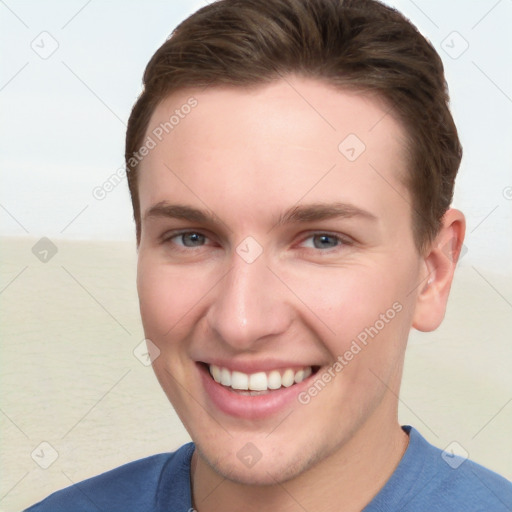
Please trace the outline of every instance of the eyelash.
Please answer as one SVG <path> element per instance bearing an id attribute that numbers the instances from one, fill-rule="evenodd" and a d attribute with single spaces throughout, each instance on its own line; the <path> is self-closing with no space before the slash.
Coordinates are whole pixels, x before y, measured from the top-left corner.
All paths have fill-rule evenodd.
<path id="1" fill-rule="evenodd" d="M 312 247 L 304 249 L 313 249 L 319 252 L 328 253 L 341 247 L 345 246 L 349 246 L 354 243 L 350 240 L 337 234 L 327 232 L 319 231 L 310 233 L 307 237 L 303 238 L 300 243 L 304 243 L 305 241 L 318 236 L 326 236 L 334 239 L 338 242 L 335 246 L 324 249 Z M 190 234 L 195 234 L 203 236 L 206 240 L 210 240 L 208 236 L 199 231 L 189 230 L 169 233 L 162 237 L 162 244 L 172 243 L 173 239 Z M 205 246 L 189 247 L 182 245 L 176 244 L 178 248 L 177 250 L 187 252 L 194 249 L 200 249 Z"/>

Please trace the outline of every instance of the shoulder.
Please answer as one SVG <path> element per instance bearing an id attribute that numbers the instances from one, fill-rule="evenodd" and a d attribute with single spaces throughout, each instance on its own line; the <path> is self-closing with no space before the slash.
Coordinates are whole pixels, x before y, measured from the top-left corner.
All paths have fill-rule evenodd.
<path id="1" fill-rule="evenodd" d="M 28 508 L 25 512 L 67 512 L 71 509 L 75 512 L 85 512 L 101 510 L 116 511 L 136 510 L 140 512 L 158 510 L 158 503 L 162 493 L 176 492 L 186 500 L 189 491 L 188 484 L 189 480 L 190 458 L 194 449 L 193 443 L 188 443 L 172 453 L 164 453 L 155 455 L 129 463 L 56 492 L 40 502 Z"/>
<path id="2" fill-rule="evenodd" d="M 479 504 L 480 508 L 475 508 L 475 510 L 490 510 L 489 506 L 493 505 L 492 510 L 497 511 L 510 512 L 512 509 L 512 482 L 490 470 L 470 460 L 465 460 L 461 466 L 459 471 L 455 470 L 451 472 L 451 478 L 446 479 L 448 484 L 443 486 L 445 492 L 449 492 L 450 487 L 457 492 L 451 492 L 457 497 L 464 496 L 464 499 L 474 504 Z"/>
<path id="3" fill-rule="evenodd" d="M 512 482 L 492 471 L 468 459 L 441 451 L 435 447 L 436 457 L 434 466 L 437 470 L 437 477 L 433 479 L 432 490 L 439 495 L 440 499 L 448 504 L 460 506 L 463 504 L 467 512 L 473 511 L 478 512 L 490 511 L 497 512 L 510 512 L 512 508 Z"/>
<path id="4" fill-rule="evenodd" d="M 409 503 L 407 510 L 464 510 L 468 512 L 482 512 L 486 511 L 501 512 L 510 512 L 512 508 L 512 482 L 474 462 L 466 458 L 455 455 L 450 451 L 443 451 L 427 442 L 418 432 L 411 428 L 411 441 L 415 443 L 414 457 L 418 458 L 416 467 L 418 468 L 416 485 L 412 488 L 408 497 Z"/>

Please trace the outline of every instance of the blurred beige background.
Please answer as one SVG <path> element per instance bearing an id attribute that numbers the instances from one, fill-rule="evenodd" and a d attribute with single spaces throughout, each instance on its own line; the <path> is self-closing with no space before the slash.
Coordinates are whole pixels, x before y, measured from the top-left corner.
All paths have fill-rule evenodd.
<path id="1" fill-rule="evenodd" d="M 37 256 L 31 251 L 38 239 L 26 238 L 1 238 L 0 243 L 1 357 L 0 450 L 2 473 L 0 488 L 0 511 L 19 510 L 39 500 L 53 491 L 135 459 L 163 451 L 172 451 L 189 439 L 154 377 L 151 367 L 144 366 L 133 352 L 144 337 L 140 324 L 135 285 L 136 254 L 134 244 L 121 242 L 86 242 L 53 240 L 57 253 Z M 408 351 L 400 407 L 400 423 L 413 425 L 432 443 L 444 449 L 456 440 L 455 450 L 512 479 L 512 342 L 512 282 L 509 278 L 488 272 L 482 273 L 464 257 L 457 272 L 447 316 L 441 328 L 431 334 L 412 333 Z"/>

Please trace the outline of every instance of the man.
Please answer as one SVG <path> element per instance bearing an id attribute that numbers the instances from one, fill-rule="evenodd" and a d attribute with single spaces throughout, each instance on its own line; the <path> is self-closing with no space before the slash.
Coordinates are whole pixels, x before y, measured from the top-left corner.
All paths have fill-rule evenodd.
<path id="1" fill-rule="evenodd" d="M 412 427 L 398 425 L 398 397 L 407 338 L 411 328 L 434 331 L 442 321 L 465 229 L 464 214 L 449 207 L 462 151 L 449 109 L 442 64 L 435 50 L 401 14 L 373 0 L 222 0 L 206 6 L 181 24 L 151 59 L 144 76 L 144 90 L 133 109 L 127 130 L 126 159 L 137 232 L 139 296 L 142 320 L 156 376 L 194 441 L 175 452 L 137 461 L 54 494 L 29 510 L 233 511 L 237 510 L 406 511 L 461 510 L 512 511 L 512 483 L 468 460 L 452 465 Z"/>

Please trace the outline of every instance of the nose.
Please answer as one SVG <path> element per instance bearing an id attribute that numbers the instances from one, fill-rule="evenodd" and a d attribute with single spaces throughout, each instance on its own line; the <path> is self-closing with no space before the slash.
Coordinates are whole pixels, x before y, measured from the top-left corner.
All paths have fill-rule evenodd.
<path id="1" fill-rule="evenodd" d="M 292 306 L 287 302 L 286 289 L 283 284 L 269 268 L 263 254 L 255 261 L 248 263 L 235 252 L 232 258 L 230 270 L 215 288 L 215 294 L 210 307 L 206 315 L 209 327 L 213 331 L 215 338 L 220 340 L 234 351 L 248 351 L 257 350 L 263 343 L 273 339 L 287 330 L 292 320 Z"/>

